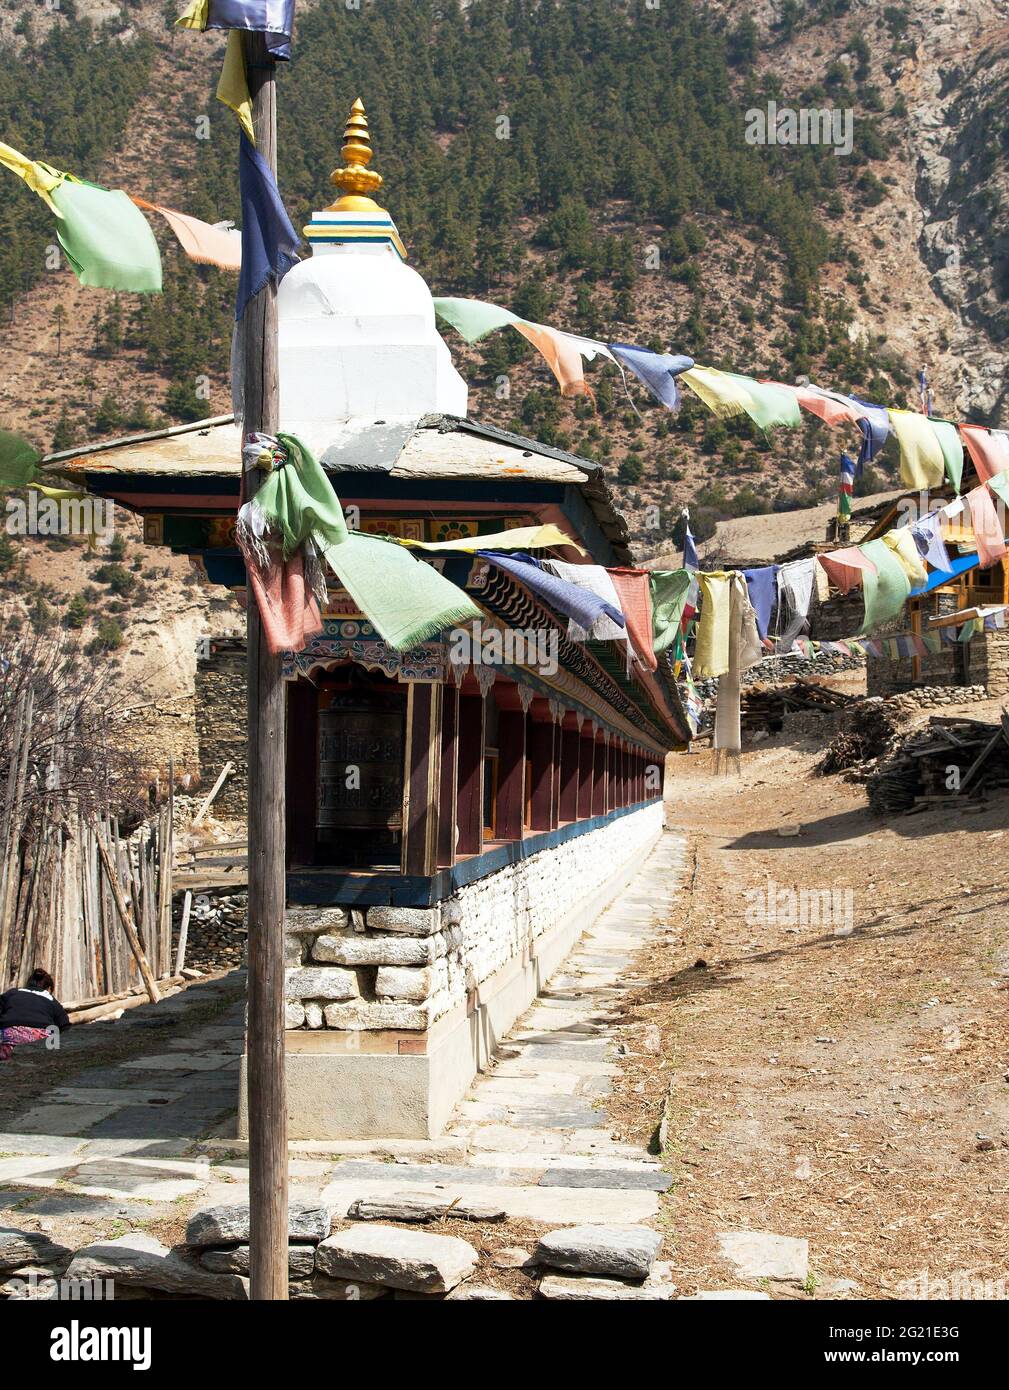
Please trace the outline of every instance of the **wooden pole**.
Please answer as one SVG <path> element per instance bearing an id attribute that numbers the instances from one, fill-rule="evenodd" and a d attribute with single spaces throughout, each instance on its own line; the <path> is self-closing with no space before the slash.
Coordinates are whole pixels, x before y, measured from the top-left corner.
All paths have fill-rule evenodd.
<path id="1" fill-rule="evenodd" d="M 285 745 L 284 692 L 279 658 L 269 654 L 250 586 L 247 612 L 248 712 L 248 991 L 247 1070 L 249 1139 L 250 1250 L 251 1297 L 255 1300 L 285 1300 L 288 1296 L 288 1194 L 284 1011 L 285 808 Z M 244 373 L 244 433 L 276 433 L 279 425 L 276 287 L 271 281 L 246 307 L 241 330 Z M 276 93 L 274 68 L 263 33 L 243 34 L 257 150 L 275 172 L 276 168 Z M 245 496 L 252 497 L 260 481 L 255 471 L 245 475 Z"/>

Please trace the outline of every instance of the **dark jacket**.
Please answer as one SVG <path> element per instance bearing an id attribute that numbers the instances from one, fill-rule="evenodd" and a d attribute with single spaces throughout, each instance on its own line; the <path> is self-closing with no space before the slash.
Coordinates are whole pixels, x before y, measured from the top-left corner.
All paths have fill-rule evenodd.
<path id="1" fill-rule="evenodd" d="M 59 1002 L 42 993 L 16 987 L 0 996 L 0 1028 L 18 1026 L 46 1029 L 54 1025 L 62 1030 L 71 1026 L 67 1013 Z"/>

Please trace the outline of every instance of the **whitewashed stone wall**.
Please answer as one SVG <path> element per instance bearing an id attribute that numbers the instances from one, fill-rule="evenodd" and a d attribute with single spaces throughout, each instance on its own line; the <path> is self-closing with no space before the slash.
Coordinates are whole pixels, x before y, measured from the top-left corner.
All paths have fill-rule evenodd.
<path id="1" fill-rule="evenodd" d="M 369 907 L 365 908 L 300 907 L 288 909 L 286 923 L 287 1029 L 422 1030 L 466 1000 L 467 994 L 515 958 L 610 878 L 622 863 L 661 831 L 662 807 L 659 803 L 620 817 L 602 827 L 535 854 L 462 888 L 455 896 L 432 908 Z"/>

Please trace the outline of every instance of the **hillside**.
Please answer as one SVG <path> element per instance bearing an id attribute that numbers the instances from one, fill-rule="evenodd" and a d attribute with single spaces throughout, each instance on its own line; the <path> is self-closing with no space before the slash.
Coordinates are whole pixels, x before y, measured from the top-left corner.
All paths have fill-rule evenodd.
<path id="1" fill-rule="evenodd" d="M 962 0 L 954 16 L 870 0 L 778 0 L 746 8 L 720 3 L 649 8 L 638 0 L 473 0 L 468 6 L 377 0 L 356 11 L 335 0 L 300 6 L 294 61 L 281 74 L 281 187 L 296 226 L 325 201 L 350 100 L 365 96 L 388 204 L 419 268 L 437 293 L 483 296 L 575 331 L 693 353 L 702 362 L 792 380 L 799 374 L 894 405 L 914 403 L 916 371 L 926 365 L 939 412 L 1005 424 L 1008 384 L 1001 348 L 1009 323 L 1005 85 L 1009 46 L 1004 7 L 993 0 Z M 172 8 L 140 0 L 117 12 L 100 3 L 26 12 L 3 0 L 0 31 L 8 61 L 0 82 L 4 139 L 83 174 L 213 219 L 238 216 L 235 122 L 212 97 L 224 41 L 171 29 Z M 45 208 L 10 179 L 0 242 L 0 291 L 8 302 L 0 422 L 24 429 L 43 447 L 227 410 L 232 278 L 187 262 L 160 226 L 167 290 L 160 300 L 82 290 L 67 270 L 43 271 L 51 230 Z M 694 401 L 673 419 L 636 393 L 637 418 L 612 367 L 591 373 L 598 408 L 560 400 L 544 365 L 515 334 L 499 334 L 470 350 L 449 330 L 447 340 L 471 383 L 471 413 L 603 460 L 647 554 L 667 546 L 680 506 L 691 503 L 697 532 L 709 535 L 720 518 L 812 505 L 833 495 L 838 441 L 815 420 L 767 439 L 747 421 L 717 423 Z M 829 106 L 854 112 L 853 151 L 746 144 L 746 111 L 774 99 L 780 107 Z M 896 460 L 885 453 L 864 491 L 892 486 Z M 660 504 L 660 525 L 646 527 L 646 503 Z"/>

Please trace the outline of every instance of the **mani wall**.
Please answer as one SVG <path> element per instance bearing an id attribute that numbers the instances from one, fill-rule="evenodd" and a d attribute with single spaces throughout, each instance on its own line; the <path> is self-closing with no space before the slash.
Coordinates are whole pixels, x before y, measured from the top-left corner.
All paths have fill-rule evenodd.
<path id="1" fill-rule="evenodd" d="M 287 1029 L 424 1030 L 457 1006 L 465 1005 L 470 994 L 513 961 L 527 954 L 534 943 L 604 884 L 617 867 L 657 838 L 662 829 L 662 805 L 658 802 L 621 814 L 605 825 L 573 837 L 474 882 L 433 908 L 289 908 L 286 921 L 287 985 Z"/>

